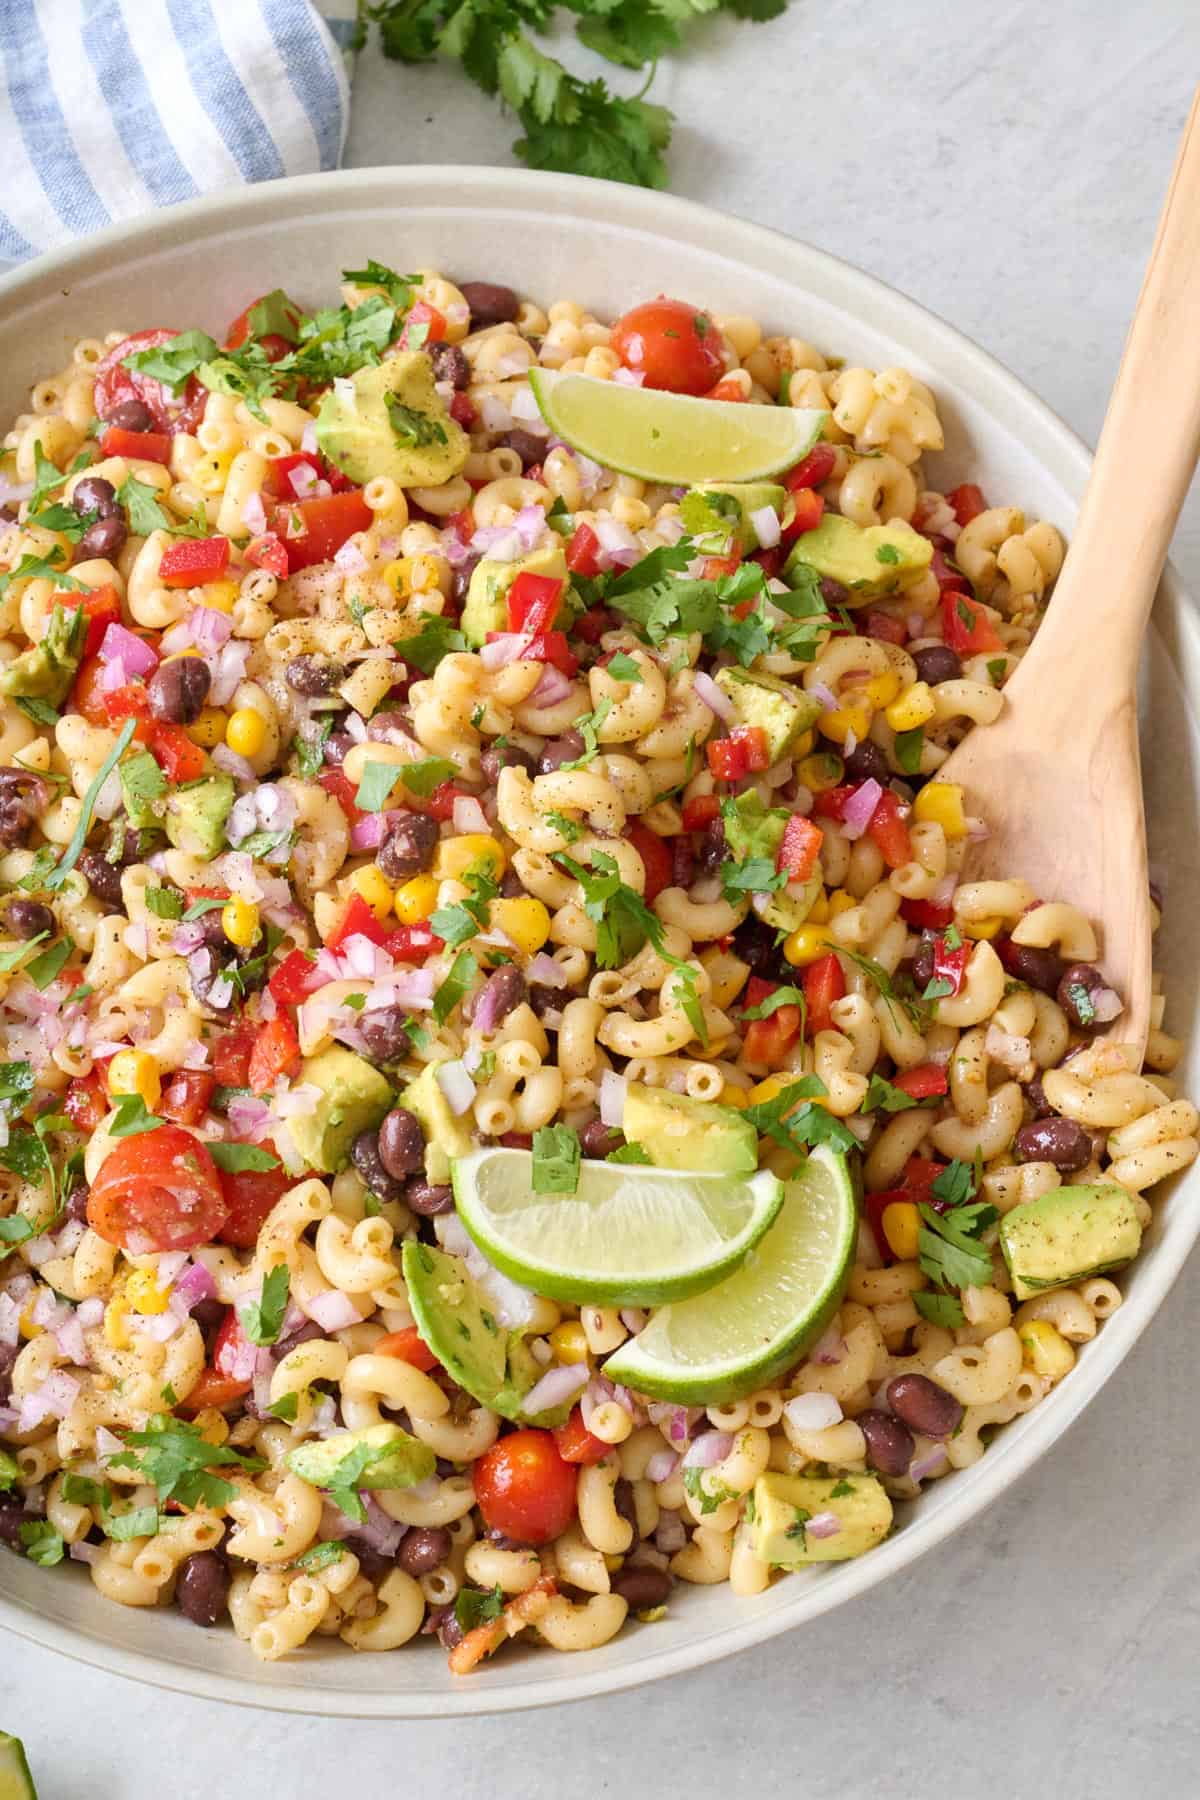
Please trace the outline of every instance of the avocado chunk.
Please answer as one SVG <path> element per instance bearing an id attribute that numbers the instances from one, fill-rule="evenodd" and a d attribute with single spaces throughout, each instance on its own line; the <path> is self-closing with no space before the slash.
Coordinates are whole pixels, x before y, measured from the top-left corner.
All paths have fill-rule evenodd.
<path id="1" fill-rule="evenodd" d="M 14 1457 L 4 1450 L 0 1450 L 0 1491 L 6 1491 L 14 1486 L 20 1474 L 19 1466 Z"/>
<path id="2" fill-rule="evenodd" d="M 348 394 L 339 382 L 324 395 L 317 414 L 316 433 L 319 450 L 355 483 L 364 484 L 377 477 L 390 477 L 402 486 L 439 486 L 462 471 L 470 443 L 461 426 L 450 417 L 435 389 L 432 362 L 424 352 L 405 351 L 379 364 L 359 369 L 350 379 L 353 392 Z"/>
<path id="3" fill-rule="evenodd" d="M 515 1422 L 551 1426 L 565 1422 L 574 1403 L 570 1400 L 537 1415 L 527 1415 L 522 1404 L 544 1373 L 519 1331 L 505 1331 L 491 1311 L 485 1294 L 469 1273 L 462 1258 L 412 1239 L 403 1245 L 402 1266 L 410 1304 L 420 1336 L 457 1384 L 484 1406 Z"/>
<path id="4" fill-rule="evenodd" d="M 170 792 L 167 799 L 164 824 L 168 838 L 173 845 L 186 853 L 208 859 L 218 856 L 225 847 L 224 827 L 234 801 L 235 789 L 232 777 L 222 773 L 217 773 Z"/>
<path id="5" fill-rule="evenodd" d="M 750 515 L 767 507 L 780 515 L 787 499 L 787 490 L 781 485 L 769 482 L 732 483 L 709 483 L 689 491 L 681 502 L 680 515 L 686 530 L 694 536 L 718 534 L 725 539 L 731 536 L 745 554 L 759 548 L 759 539 Z"/>
<path id="6" fill-rule="evenodd" d="M 44 637 L 0 670 L 0 693 L 14 698 L 41 699 L 57 707 L 66 699 L 80 663 L 86 632 L 86 621 L 82 605 L 69 611 L 55 603 Z"/>
<path id="7" fill-rule="evenodd" d="M 763 896 L 761 903 L 755 902 L 755 912 L 766 924 L 777 930 L 790 933 L 806 922 L 823 889 L 823 877 L 819 864 L 803 886 L 792 883 Z"/>
<path id="8" fill-rule="evenodd" d="M 1041 1292 L 1105 1272 L 1128 1263 L 1138 1252 L 1142 1236 L 1133 1197 L 1125 1188 L 1114 1184 L 1084 1184 L 1055 1188 L 1010 1210 L 1000 1224 L 1000 1242 L 1018 1300 L 1025 1300 Z"/>
<path id="9" fill-rule="evenodd" d="M 336 1044 L 302 1061 L 298 1082 L 318 1087 L 321 1096 L 307 1113 L 292 1116 L 288 1123 L 297 1151 L 312 1168 L 332 1173 L 346 1166 L 355 1136 L 378 1125 L 393 1103 L 393 1090 L 387 1079 L 360 1056 Z"/>
<path id="10" fill-rule="evenodd" d="M 818 700 L 775 676 L 731 666 L 718 670 L 716 682 L 732 703 L 739 725 L 761 728 L 766 734 L 770 762 L 775 764 L 790 753 L 800 738 L 819 718 L 822 708 Z"/>
<path id="11" fill-rule="evenodd" d="M 766 807 L 757 791 L 751 790 L 723 802 L 722 813 L 727 847 L 738 864 L 753 860 L 767 860 L 773 867 L 790 815 L 787 809 Z M 793 884 L 763 894 L 755 900 L 755 912 L 768 924 L 779 930 L 792 931 L 806 920 L 821 890 L 822 882 L 819 868 L 801 888 Z"/>
<path id="12" fill-rule="evenodd" d="M 846 1560 L 859 1556 L 883 1540 L 892 1525 L 893 1505 L 877 1477 L 855 1474 L 834 1479 L 767 1473 L 759 1477 L 753 1489 L 753 1540 L 755 1555 L 772 1566 L 790 1569 L 816 1563 Z"/>
<path id="13" fill-rule="evenodd" d="M 365 1489 L 404 1488 L 414 1486 L 434 1473 L 437 1460 L 432 1449 L 391 1423 L 383 1423 L 356 1431 L 336 1433 L 320 1441 L 304 1443 L 289 1451 L 285 1460 L 290 1471 L 313 1486 L 322 1488 Z"/>
<path id="14" fill-rule="evenodd" d="M 629 1142 L 640 1144 L 656 1167 L 738 1175 L 755 1173 L 757 1166 L 757 1135 L 752 1124 L 735 1109 L 631 1081 L 627 1088 L 622 1130 Z"/>
<path id="15" fill-rule="evenodd" d="M 485 643 L 489 633 L 509 631 L 507 594 L 518 574 L 523 572 L 566 581 L 568 573 L 564 550 L 556 544 L 533 552 L 528 556 L 515 562 L 504 562 L 483 558 L 473 570 L 459 626 L 470 645 L 478 648 Z M 561 607 L 555 622 L 556 628 L 564 628 L 563 611 Z"/>
<path id="16" fill-rule="evenodd" d="M 451 1159 L 469 1154 L 474 1147 L 467 1124 L 453 1113 L 435 1076 L 441 1063 L 430 1063 L 400 1094 L 398 1104 L 417 1117 L 425 1136 L 425 1174 L 430 1184 L 443 1185 L 449 1181 Z"/>
<path id="17" fill-rule="evenodd" d="M 826 513 L 817 528 L 798 537 L 784 567 L 784 575 L 795 573 L 797 565 L 806 565 L 844 585 L 848 591 L 846 604 L 851 606 L 901 590 L 914 582 L 931 564 L 933 543 L 901 520 L 878 526 L 861 527 L 843 515 Z"/>

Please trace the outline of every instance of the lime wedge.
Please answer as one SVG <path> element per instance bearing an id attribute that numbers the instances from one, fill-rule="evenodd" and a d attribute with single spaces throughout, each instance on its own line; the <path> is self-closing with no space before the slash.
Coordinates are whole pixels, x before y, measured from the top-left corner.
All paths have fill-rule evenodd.
<path id="1" fill-rule="evenodd" d="M 845 1157 L 821 1145 L 787 1187 L 782 1210 L 770 1233 L 736 1273 L 703 1297 L 657 1310 L 641 1333 L 610 1356 L 603 1368 L 608 1377 L 642 1393 L 689 1405 L 736 1400 L 771 1382 L 796 1362 L 823 1331 L 841 1299 L 856 1240 L 857 1210 Z"/>
<path id="2" fill-rule="evenodd" d="M 0 1800 L 37 1800 L 36 1790 L 31 1777 L 22 1743 L 18 1738 L 0 1731 Z"/>
<path id="3" fill-rule="evenodd" d="M 828 414 L 819 410 L 710 400 L 627 386 L 586 376 L 533 368 L 528 377 L 543 417 L 559 437 L 605 467 L 652 482 L 673 485 L 760 480 L 795 465 L 813 445 Z"/>
<path id="4" fill-rule="evenodd" d="M 730 1275 L 776 1217 L 783 1200 L 782 1183 L 767 1171 L 743 1178 L 583 1160 L 575 1194 L 537 1194 L 532 1189 L 532 1155 L 523 1149 L 484 1149 L 453 1162 L 452 1181 L 459 1217 L 484 1254 L 507 1275 L 547 1296 L 579 1302 L 644 1306 L 700 1293 Z"/>

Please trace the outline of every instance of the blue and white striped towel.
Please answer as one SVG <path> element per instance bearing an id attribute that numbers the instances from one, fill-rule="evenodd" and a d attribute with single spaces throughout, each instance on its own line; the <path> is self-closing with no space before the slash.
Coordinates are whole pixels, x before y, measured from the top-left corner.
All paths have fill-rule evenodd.
<path id="1" fill-rule="evenodd" d="M 7 167 L 0 197 L 0 260 L 20 261 L 115 222 L 216 189 L 337 167 L 349 117 L 349 79 L 343 49 L 349 42 L 354 0 L 322 0 L 321 13 L 307 0 L 0 0 L 0 135 Z"/>

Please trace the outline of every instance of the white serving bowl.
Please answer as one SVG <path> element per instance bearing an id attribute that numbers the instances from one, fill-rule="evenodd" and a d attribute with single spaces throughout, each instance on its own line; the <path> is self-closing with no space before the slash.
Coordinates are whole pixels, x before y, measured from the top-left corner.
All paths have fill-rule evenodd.
<path id="1" fill-rule="evenodd" d="M 992 501 L 1018 504 L 1070 532 L 1089 468 L 1086 447 L 1012 375 L 939 319 L 865 274 L 815 249 L 682 200 L 575 178 L 470 168 L 396 168 L 282 181 L 187 205 L 108 232 L 0 281 L 0 420 L 26 409 L 31 382 L 61 367 L 73 339 L 161 324 L 219 330 L 255 296 L 280 284 L 308 303 L 329 304 L 340 271 L 374 257 L 400 270 L 429 265 L 459 277 L 502 280 L 543 303 L 569 297 L 610 316 L 662 291 L 726 313 L 743 313 L 870 367 L 908 366 L 936 391 L 948 443 L 933 480 L 978 479 Z M 1144 1252 L 1124 1283 L 1127 1299 L 1051 1399 L 1003 1429 L 978 1465 L 933 1484 L 886 1543 L 863 1559 L 780 1580 L 762 1597 L 737 1600 L 727 1587 L 677 1589 L 667 1619 L 651 1628 L 631 1628 L 605 1648 L 575 1657 L 511 1648 L 470 1679 L 456 1681 L 436 1647 L 417 1645 L 389 1655 L 357 1655 L 324 1638 L 278 1664 L 259 1664 L 229 1630 L 200 1632 L 174 1611 L 134 1611 L 101 1600 L 81 1567 L 47 1571 L 0 1552 L 0 1623 L 35 1642 L 124 1675 L 191 1694 L 294 1711 L 389 1718 L 497 1712 L 598 1695 L 702 1665 L 802 1624 L 884 1580 L 975 1516 L 1053 1444 L 1127 1354 L 1170 1288 L 1200 1228 L 1199 1177 L 1193 1171 L 1160 1206 Z M 1197 890 L 1200 631 L 1171 574 L 1163 582 L 1143 676 L 1151 859 L 1169 869 L 1171 898 L 1158 951 L 1171 993 L 1169 1024 L 1189 1032 L 1197 1011 L 1196 930 L 1179 898 Z M 1181 1071 L 1186 1090 L 1200 1092 L 1195 1046 Z"/>

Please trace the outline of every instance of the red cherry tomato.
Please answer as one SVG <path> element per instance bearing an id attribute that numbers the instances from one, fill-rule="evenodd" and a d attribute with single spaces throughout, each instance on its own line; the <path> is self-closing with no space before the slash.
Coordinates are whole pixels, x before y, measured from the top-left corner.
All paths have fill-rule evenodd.
<path id="1" fill-rule="evenodd" d="M 561 1456 L 551 1431 L 524 1427 L 497 1441 L 475 1464 L 473 1474 L 477 1503 L 487 1526 L 522 1544 L 537 1546 L 558 1538 L 576 1514 L 576 1469 Z"/>
<path id="2" fill-rule="evenodd" d="M 249 1065 L 256 1030 L 251 1026 L 243 1026 L 225 1034 L 213 1042 L 211 1050 L 211 1068 L 218 1084 L 227 1087 L 248 1087 Z"/>
<path id="3" fill-rule="evenodd" d="M 99 1126 L 109 1109 L 109 1104 L 105 1082 L 95 1070 L 87 1076 L 71 1079 L 67 1089 L 62 1109 L 77 1129 L 90 1136 Z"/>
<path id="4" fill-rule="evenodd" d="M 346 492 L 280 504 L 273 509 L 270 528 L 284 546 L 291 572 L 331 560 L 344 543 L 355 533 L 369 529 L 374 516 L 362 498 L 361 490 L 354 489 Z"/>
<path id="5" fill-rule="evenodd" d="M 165 1124 L 144 1133 L 121 1139 L 108 1155 L 91 1187 L 88 1203 L 88 1222 L 101 1238 L 135 1254 L 184 1250 L 212 1241 L 226 1221 L 228 1209 L 217 1170 L 208 1149 L 181 1125 Z"/>
<path id="6" fill-rule="evenodd" d="M 220 1374 L 214 1368 L 206 1367 L 180 1404 L 181 1410 L 190 1413 L 197 1413 L 203 1410 L 224 1410 L 245 1396 L 253 1383 L 245 1381 L 238 1381 Z"/>
<path id="7" fill-rule="evenodd" d="M 221 1242 L 242 1249 L 254 1249 L 263 1222 L 276 1203 L 295 1183 L 283 1167 L 258 1171 L 220 1171 L 220 1181 L 229 1214 L 217 1234 Z M 260 1148 L 277 1155 L 273 1144 L 267 1139 Z"/>
<path id="8" fill-rule="evenodd" d="M 163 1091 L 159 1109 L 163 1116 L 182 1125 L 197 1124 L 207 1108 L 215 1083 L 215 1077 L 207 1070 L 180 1070 L 171 1076 Z"/>
<path id="9" fill-rule="evenodd" d="M 233 349 L 242 345 L 251 335 L 250 314 L 265 296 L 260 296 L 258 300 L 252 301 L 229 327 L 226 339 L 226 348 Z M 267 333 L 258 340 L 268 361 L 276 362 L 293 349 L 294 345 L 286 336 L 276 333 Z M 298 326 L 301 316 L 299 308 L 289 304 L 284 310 L 293 330 Z"/>
<path id="10" fill-rule="evenodd" d="M 581 1409 L 576 1405 L 567 1421 L 554 1429 L 553 1434 L 555 1444 L 559 1454 L 566 1463 L 577 1465 L 593 1464 L 603 1459 L 611 1446 L 589 1432 L 583 1421 Z"/>
<path id="11" fill-rule="evenodd" d="M 184 388 L 177 394 L 153 377 L 139 371 L 124 367 L 124 359 L 138 352 L 156 347 L 174 338 L 178 333 L 166 328 L 152 328 L 135 333 L 115 346 L 97 366 L 93 402 L 98 417 L 107 422 L 119 406 L 131 401 L 140 401 L 150 410 L 156 431 L 163 433 L 193 432 L 204 416 L 208 395 L 195 377 L 190 377 Z"/>
<path id="12" fill-rule="evenodd" d="M 249 1062 L 248 1075 L 249 1084 L 254 1094 L 262 1094 L 270 1089 L 279 1075 L 293 1072 L 300 1059 L 300 1050 L 295 1028 L 288 1014 L 280 1013 L 260 1028 L 255 1038 Z"/>
<path id="13" fill-rule="evenodd" d="M 427 1373 L 440 1367 L 437 1357 L 421 1338 L 415 1325 L 385 1334 L 372 1345 L 372 1354 L 391 1356 Z"/>
<path id="14" fill-rule="evenodd" d="M 662 298 L 633 308 L 614 324 L 609 343 L 626 368 L 644 375 L 644 386 L 697 396 L 707 394 L 725 373 L 718 332 L 709 316 L 683 301 Z"/>
<path id="15" fill-rule="evenodd" d="M 673 864 L 671 851 L 664 840 L 644 825 L 636 823 L 627 828 L 625 835 L 641 858 L 645 872 L 644 900 L 650 905 L 660 892 L 671 884 Z"/>

